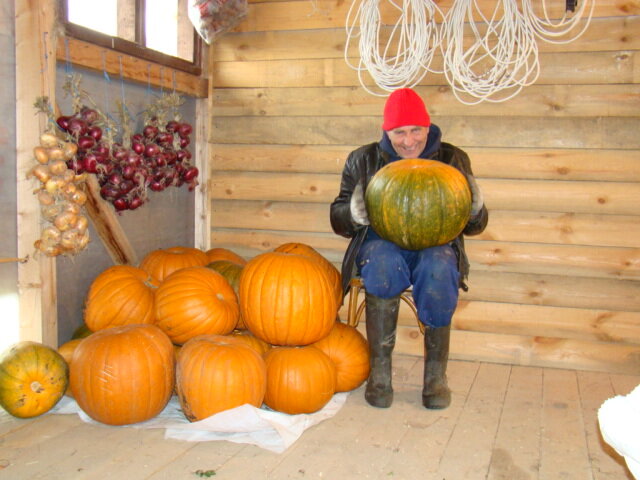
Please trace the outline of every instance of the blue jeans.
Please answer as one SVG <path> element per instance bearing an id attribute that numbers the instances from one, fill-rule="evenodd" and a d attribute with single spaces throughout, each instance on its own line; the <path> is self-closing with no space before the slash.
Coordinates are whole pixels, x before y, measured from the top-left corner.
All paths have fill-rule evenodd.
<path id="1" fill-rule="evenodd" d="M 417 251 L 404 250 L 393 243 L 382 239 L 369 228 L 369 232 L 356 258 L 357 265 L 366 292 L 381 298 L 391 298 L 399 295 L 413 284 L 413 296 L 421 323 L 434 328 L 450 325 L 458 301 L 459 277 L 457 259 L 454 249 L 448 244 Z"/>

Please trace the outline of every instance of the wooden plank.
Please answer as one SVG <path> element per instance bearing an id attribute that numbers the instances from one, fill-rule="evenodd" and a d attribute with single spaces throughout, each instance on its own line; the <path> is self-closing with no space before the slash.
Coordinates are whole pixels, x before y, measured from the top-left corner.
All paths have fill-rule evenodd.
<path id="1" fill-rule="evenodd" d="M 90 174 L 85 183 L 85 191 L 87 195 L 87 201 L 85 205 L 85 209 L 113 262 L 117 264 L 130 265 L 138 266 L 138 258 L 134 249 L 127 237 L 120 223 L 113 207 L 102 199 L 100 195 L 100 186 L 96 177 Z"/>
<path id="2" fill-rule="evenodd" d="M 632 150 L 516 148 L 502 148 L 462 147 L 471 158 L 475 177 L 565 180 L 615 181 L 640 181 L 640 152 Z M 346 157 L 358 146 L 274 145 L 216 144 L 211 154 L 211 175 L 216 175 L 218 171 L 242 171 L 331 173 L 341 174 Z"/>
<path id="3" fill-rule="evenodd" d="M 601 182 L 549 181 L 510 179 L 479 179 L 478 183 L 483 191 L 486 203 L 491 209 L 525 211 L 568 212 L 598 214 L 633 215 L 637 213 L 636 205 L 640 203 L 640 189 L 636 182 Z M 222 200 L 297 202 L 308 203 L 312 202 L 329 203 L 335 198 L 339 191 L 340 175 L 278 172 L 225 172 L 219 171 L 212 178 L 210 184 L 210 197 L 213 201 Z M 272 187 L 278 185 L 277 190 Z"/>
<path id="4" fill-rule="evenodd" d="M 479 177 L 544 179 L 555 180 L 618 181 L 640 181 L 640 152 L 636 150 L 576 149 L 511 149 L 507 147 L 502 149 L 488 148 L 473 148 L 465 149 L 472 160 L 474 174 Z"/>
<path id="5" fill-rule="evenodd" d="M 217 172 L 211 180 L 211 188 L 210 197 L 213 201 L 220 200 L 239 200 L 299 202 L 307 203 L 312 202 L 324 203 L 332 201 L 338 193 L 340 184 L 340 177 L 336 175 L 286 173 L 230 172 Z M 277 190 L 272 187 L 278 185 Z"/>
<path id="6" fill-rule="evenodd" d="M 340 174 L 343 168 L 346 157 L 355 147 L 347 146 L 286 145 L 269 145 L 255 144 L 251 145 L 235 144 L 221 144 L 217 143 L 211 153 L 210 166 L 212 170 L 211 176 L 216 175 L 218 171 L 273 171 L 328 173 Z"/>
<path id="7" fill-rule="evenodd" d="M 471 332 L 455 330 L 451 334 L 451 346 L 449 358 L 457 360 L 477 361 L 527 366 L 559 368 L 638 375 L 640 374 L 640 349 L 637 345 L 609 343 L 546 337 L 518 335 L 507 335 L 496 333 Z M 422 338 L 417 327 L 403 327 L 398 327 L 398 334 L 396 342 L 396 352 L 409 355 L 422 355 Z M 364 332 L 364 323 L 357 328 Z"/>
<path id="8" fill-rule="evenodd" d="M 601 85 L 532 85 L 508 102 L 498 103 L 488 102 L 474 109 L 456 100 L 451 89 L 440 86 L 425 86 L 414 89 L 428 102 L 428 109 L 431 115 L 467 115 L 472 116 L 503 115 L 512 117 L 527 116 L 574 117 L 589 116 L 615 116 L 634 117 L 640 109 L 640 85 L 610 85 L 604 90 Z M 216 116 L 361 116 L 380 115 L 383 110 L 384 98 L 373 96 L 363 89 L 354 89 L 350 87 L 304 87 L 291 89 L 277 88 L 261 88 L 241 89 L 227 88 L 214 90 Z M 319 111 L 318 105 L 324 106 Z"/>
<path id="9" fill-rule="evenodd" d="M 539 444 L 540 440 L 542 399 L 542 384 L 543 370 L 538 368 L 513 366 L 511 370 L 508 381 L 508 385 L 501 412 L 499 425 L 495 438 L 487 480 L 508 480 L 529 478 L 533 479 L 538 478 L 538 472 L 540 460 Z"/>
<path id="10" fill-rule="evenodd" d="M 187 478 L 195 477 L 194 471 L 198 469 L 215 471 L 215 478 L 229 479 L 252 478 L 270 478 L 270 472 L 288 455 L 297 448 L 297 444 L 292 445 L 287 451 L 277 454 L 253 445 L 244 445 L 239 449 L 224 445 L 228 442 L 208 442 L 202 446 L 208 446 L 194 451 L 194 455 L 189 454 L 179 461 L 175 470 L 182 471 L 189 471 L 190 474 L 182 477 Z M 155 477 L 159 480 L 167 480 L 171 478 L 181 478 L 168 475 L 175 469 L 169 467 L 165 476 L 165 472 Z M 215 454 L 209 464 L 208 458 L 213 449 L 214 453 L 219 447 L 223 455 L 219 457 Z M 220 464 L 219 468 L 215 468 L 216 463 Z"/>
<path id="11" fill-rule="evenodd" d="M 179 70 L 175 70 L 110 49 L 69 37 L 60 37 L 57 45 L 56 58 L 61 62 L 69 62 L 74 65 L 80 66 L 101 73 L 105 71 L 109 74 L 120 77 L 122 67 L 122 77 L 146 85 L 150 84 L 156 87 L 171 89 L 200 98 L 206 97 L 208 92 L 208 80 L 202 76 L 196 76 Z"/>
<path id="12" fill-rule="evenodd" d="M 209 151 L 210 145 L 207 140 L 209 136 L 208 131 L 210 123 L 208 119 L 213 103 L 211 92 L 208 92 L 207 99 L 196 99 L 195 152 L 195 165 L 198 169 L 199 186 L 195 189 L 194 214 L 195 219 L 194 226 L 194 246 L 204 251 L 208 251 L 210 244 L 211 212 L 209 206 L 209 174 L 210 170 L 208 164 L 210 156 Z M 208 73 L 208 67 L 205 65 L 204 71 Z"/>
<path id="13" fill-rule="evenodd" d="M 640 375 L 640 349 L 637 344 L 620 344 L 535 336 L 511 335 L 453 330 L 451 336 L 450 358 L 457 360 L 478 361 L 514 365 L 546 367 L 617 373 L 637 376 Z M 417 327 L 399 326 L 395 348 L 398 353 L 413 355 L 423 355 L 423 340 Z M 366 326 L 362 322 L 358 327 L 359 331 L 364 332 Z"/>
<path id="14" fill-rule="evenodd" d="M 230 202 L 217 200 L 212 202 L 212 229 L 224 227 L 244 228 L 254 230 L 290 230 L 294 225 L 297 231 L 306 232 L 331 232 L 326 204 L 297 204 L 293 203 L 262 201 L 264 202 L 236 201 Z M 241 211 L 244 216 L 237 216 Z"/>
<path id="15" fill-rule="evenodd" d="M 584 435 L 585 428 L 577 382 L 576 373 L 571 371 L 555 370 L 544 371 L 543 387 L 542 428 L 540 450 L 540 478 L 565 478 L 591 480 L 592 476 L 587 447 Z"/>
<path id="16" fill-rule="evenodd" d="M 470 362 L 450 362 L 447 373 L 449 386 L 452 392 L 452 403 L 446 410 L 432 411 L 422 409 L 404 420 L 405 432 L 392 457 L 381 471 L 390 478 L 407 479 L 442 479 L 436 475 L 441 459 L 445 453 L 447 442 L 455 428 L 459 428 L 461 418 L 467 407 L 467 400 L 481 365 Z M 408 381 L 417 384 L 413 396 L 418 403 L 422 387 L 423 363 L 422 358 L 418 356 L 418 361 L 410 373 Z M 378 478 L 384 478 L 383 474 Z"/>
<path id="17" fill-rule="evenodd" d="M 259 455 L 257 447 L 225 441 L 217 441 L 215 442 L 193 442 L 188 449 L 182 450 L 179 455 L 172 456 L 172 461 L 154 472 L 145 478 L 149 480 L 162 480 L 182 478 L 196 478 L 197 471 L 207 472 L 212 471 L 216 472 L 217 478 L 223 478 L 224 465 L 233 457 L 243 450 L 251 450 L 256 457 Z M 152 449 L 155 444 L 151 443 L 148 448 Z M 266 456 L 270 453 L 265 451 L 261 454 Z M 152 451 L 148 455 L 154 455 Z"/>
<path id="18" fill-rule="evenodd" d="M 256 61 L 310 58 L 343 58 L 345 45 L 347 38 L 345 29 L 341 26 L 337 28 L 297 29 L 276 32 L 257 31 L 231 32 L 217 39 L 213 47 L 213 56 L 216 61 Z M 557 44 L 541 41 L 537 42 L 539 52 L 592 51 L 633 50 L 640 49 L 640 38 L 637 34 L 640 23 L 640 18 L 636 16 L 593 18 L 591 24 L 578 41 L 561 44 Z M 354 39 L 350 43 L 347 55 L 352 58 L 358 58 L 359 39 Z M 462 34 L 467 38 L 472 36 L 466 29 Z M 484 24 L 477 22 L 476 25 L 481 32 Z"/>
<path id="19" fill-rule="evenodd" d="M 494 210 L 490 207 L 491 211 L 489 224 L 483 233 L 474 238 L 478 239 L 528 242 L 555 243 L 561 244 L 615 246 L 637 248 L 640 229 L 636 216 L 601 215 L 562 213 L 513 212 Z"/>
<path id="20" fill-rule="evenodd" d="M 627 395 L 636 388 L 640 384 L 637 376 L 632 375 L 614 374 L 616 373 L 610 375 L 611 382 L 615 393 L 615 395 Z"/>
<path id="21" fill-rule="evenodd" d="M 3 409 L 4 410 L 0 410 L 0 438 L 11 433 L 26 427 L 32 423 L 39 421 L 36 419 L 20 419 L 11 415 Z"/>
<path id="22" fill-rule="evenodd" d="M 517 304 L 464 300 L 459 302 L 453 318 L 454 328 L 461 330 L 518 335 L 564 338 L 594 341 L 640 344 L 640 312 L 573 308 L 538 305 Z M 415 319 L 407 313 L 406 325 L 415 325 Z"/>
<path id="23" fill-rule="evenodd" d="M 640 130 L 640 117 L 559 118 L 517 117 L 505 123 L 502 117 L 488 117 L 446 116 L 431 119 L 443 130 L 444 140 L 452 144 L 479 147 L 512 147 L 516 145 L 523 148 L 619 148 L 625 150 L 640 150 L 640 137 L 631 133 Z M 340 145 L 344 143 L 345 132 L 349 132 L 349 143 L 366 144 L 380 139 L 380 117 L 338 117 L 334 116 L 320 117 L 225 117 L 219 118 L 213 115 L 210 141 L 215 144 L 229 142 L 251 144 Z M 291 121 L 296 125 L 295 136 L 291 132 Z M 240 137 L 236 132 L 244 132 Z"/>
<path id="24" fill-rule="evenodd" d="M 343 27 L 351 2 L 343 2 L 335 0 L 318 0 L 312 3 L 291 0 L 274 2 L 255 2 L 250 4 L 249 15 L 233 30 L 237 32 L 297 30 Z M 607 0 L 595 2 L 594 17 L 637 15 L 640 11 L 640 7 L 631 0 L 624 1 Z M 392 22 L 397 18 L 397 12 L 389 3 L 382 3 L 380 15 L 385 23 Z M 481 13 L 486 18 L 491 18 L 495 5 L 489 2 L 479 2 Z M 445 0 L 437 4 L 444 13 L 448 11 L 453 4 L 453 0 Z"/>
<path id="25" fill-rule="evenodd" d="M 479 370 L 466 402 L 465 409 L 462 413 L 454 430 L 448 440 L 447 446 L 439 466 L 438 473 L 442 478 L 460 479 L 467 478 L 485 478 L 490 465 L 493 447 L 493 442 L 487 439 L 493 439 L 498 429 L 505 394 L 511 368 L 507 366 L 482 364 Z"/>
<path id="26" fill-rule="evenodd" d="M 637 345 L 604 343 L 557 338 L 541 337 L 511 336 L 498 334 L 455 331 L 456 345 L 452 350 L 452 358 L 468 360 L 477 359 L 514 365 L 524 365 L 619 373 L 638 375 L 640 371 L 639 349 Z M 410 351 L 400 350 L 406 353 Z"/>
<path id="27" fill-rule="evenodd" d="M 296 88 L 301 87 L 338 86 L 361 87 L 357 72 L 342 59 L 324 58 L 322 59 L 310 59 L 228 62 L 214 62 L 210 80 L 215 88 L 290 87 Z M 640 83 L 636 65 L 638 52 L 631 50 L 615 50 L 617 51 L 593 52 L 541 53 L 538 60 L 542 66 L 540 75 L 536 80 L 536 85 L 575 84 L 603 84 Z M 420 85 L 439 85 L 449 89 L 445 75 L 429 73 L 420 81 Z M 363 80 L 366 86 L 375 86 L 375 82 L 365 73 Z M 437 70 L 443 70 L 436 57 L 432 67 Z M 357 59 L 349 59 L 352 64 L 357 64 Z"/>
<path id="28" fill-rule="evenodd" d="M 328 422 L 324 422 L 305 432 L 305 441 L 296 445 L 294 449 L 270 472 L 269 478 L 295 478 L 302 475 L 301 468 L 306 478 L 364 478 L 375 476 L 380 473 L 391 475 L 391 471 L 387 465 L 390 460 L 399 455 L 398 444 L 409 428 L 405 419 L 424 416 L 424 410 L 419 402 L 419 394 L 401 381 L 397 381 L 392 408 L 377 411 L 372 415 L 370 406 L 364 401 L 362 388 L 352 394 L 354 398 L 350 411 L 342 413 L 340 418 L 344 419 L 344 414 L 351 414 L 337 426 L 335 417 Z M 394 371 L 406 368 L 403 364 L 412 365 L 416 362 L 414 357 L 396 357 L 394 363 Z M 340 455 L 340 445 L 352 443 L 358 447 L 351 449 L 348 458 Z M 341 462 L 327 462 L 326 458 L 342 458 Z M 326 439 L 335 436 L 335 441 L 327 442 Z"/>
<path id="29" fill-rule="evenodd" d="M 624 182 L 580 182 L 492 179 L 483 179 L 479 181 L 488 206 L 502 210 L 540 211 L 600 214 L 633 215 L 637 213 L 636 209 L 629 208 L 630 204 L 635 206 L 640 200 L 640 189 L 638 183 Z"/>
<path id="30" fill-rule="evenodd" d="M 23 428 L 3 437 L 2 457 L 8 465 L 1 472 L 9 478 L 31 478 L 35 471 L 42 467 L 46 468 L 59 459 L 48 454 L 56 452 L 56 448 L 64 450 L 70 442 L 59 440 L 67 438 L 66 435 L 70 433 L 69 438 L 74 438 L 82 425 L 80 419 L 71 415 L 47 415 L 40 420 L 32 423 Z M 87 441 L 86 437 L 82 440 Z"/>
<path id="31" fill-rule="evenodd" d="M 548 212 L 506 211 L 495 210 L 490 207 L 490 221 L 485 231 L 473 239 L 533 243 L 545 243 L 637 248 L 640 235 L 640 224 L 635 216 L 611 215 L 598 215 Z M 327 205 L 319 203 L 302 203 L 214 200 L 212 204 L 212 228 L 217 231 L 219 229 L 234 229 L 225 234 L 225 243 L 243 245 L 249 244 L 242 229 L 254 231 L 264 230 L 282 232 L 286 231 L 293 235 L 307 232 L 332 233 Z"/>
<path id="32" fill-rule="evenodd" d="M 622 280 L 616 281 L 594 278 L 576 278 L 551 275 L 541 275 L 484 271 L 476 269 L 471 271 L 468 279 L 469 291 L 461 293 L 461 300 L 475 300 L 581 308 L 610 310 L 633 311 L 640 310 L 640 283 L 636 281 Z"/>
<path id="33" fill-rule="evenodd" d="M 29 340 L 41 342 L 54 348 L 58 347 L 55 258 L 35 254 L 34 242 L 40 237 L 40 207 L 34 193 L 32 180 L 26 178 L 26 174 L 35 164 L 32 151 L 39 143 L 39 136 L 45 129 L 46 120 L 42 114 L 33 119 L 36 114 L 32 103 L 39 97 L 48 96 L 51 102 L 55 102 L 55 63 L 52 59 L 55 15 L 53 3 L 42 0 L 23 0 L 15 2 L 15 54 L 16 124 L 17 240 L 17 257 L 30 259 L 18 264 L 18 318 L 9 320 L 19 322 L 18 332 L 19 340 Z"/>
<path id="34" fill-rule="evenodd" d="M 47 475 L 51 478 L 65 478 L 65 472 L 79 471 L 77 478 L 107 478 L 116 472 L 127 471 L 127 478 L 147 478 L 171 463 L 198 444 L 165 438 L 163 429 L 133 428 L 129 426 L 113 427 L 99 425 L 89 429 L 87 425 L 82 425 L 77 431 L 72 441 L 65 441 L 66 447 L 59 456 L 51 456 L 52 464 L 47 464 L 48 458 L 42 462 L 41 468 L 37 470 L 40 475 Z M 105 454 L 105 445 L 109 445 L 109 453 Z M 95 438 L 100 438 L 101 442 L 96 442 Z M 215 455 L 211 455 L 212 461 Z"/>
<path id="35" fill-rule="evenodd" d="M 477 241 L 470 239 L 466 244 L 467 253 L 471 262 L 493 271 L 501 271 L 517 273 L 531 273 L 595 277 L 603 278 L 634 280 L 640 279 L 640 249 L 625 249 L 610 247 L 597 247 L 566 245 Z"/>
<path id="36" fill-rule="evenodd" d="M 577 376 L 580 399 L 584 421 L 585 434 L 589 456 L 589 462 L 594 473 L 594 480 L 615 480 L 620 478 L 621 464 L 624 460 L 612 447 L 602 440 L 597 416 L 598 410 L 604 401 L 614 396 L 614 394 L 609 375 L 605 373 L 585 372 L 577 372 Z"/>

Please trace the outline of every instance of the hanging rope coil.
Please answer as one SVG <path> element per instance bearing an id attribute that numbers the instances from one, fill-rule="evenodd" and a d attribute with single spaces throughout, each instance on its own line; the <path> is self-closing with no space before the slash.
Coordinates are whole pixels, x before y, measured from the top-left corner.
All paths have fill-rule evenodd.
<path id="1" fill-rule="evenodd" d="M 496 6 L 490 18 L 483 14 L 476 0 L 456 0 L 445 16 L 433 0 L 400 0 L 401 4 L 386 0 L 398 12 L 395 25 L 382 25 L 380 0 L 353 0 L 348 13 L 346 23 L 347 38 L 344 53 L 346 63 L 358 72 L 358 80 L 365 90 L 373 95 L 384 96 L 396 89 L 418 85 L 428 72 L 444 74 L 459 102 L 471 105 L 484 101 L 501 102 L 511 99 L 525 87 L 535 83 L 540 73 L 537 38 L 552 43 L 567 43 L 576 39 L 585 32 L 593 15 L 595 0 L 581 0 L 576 11 L 574 3 L 568 4 L 561 18 L 554 20 L 545 0 L 541 0 L 541 13 L 534 11 L 533 0 L 523 0 L 519 10 L 517 0 L 496 0 Z M 358 41 L 359 62 L 356 66 L 350 61 L 349 52 L 356 37 Z M 442 52 L 444 70 L 438 71 L 430 66 L 437 50 Z M 365 71 L 384 93 L 375 92 L 368 86 Z M 441 25 L 435 19 L 441 19 Z"/>
<path id="2" fill-rule="evenodd" d="M 518 10 L 514 0 L 499 0 L 490 19 L 486 18 L 480 9 L 476 0 L 457 0 L 446 15 L 442 47 L 445 77 L 451 86 L 454 94 L 460 102 L 471 105 L 484 101 L 501 102 L 509 99 L 518 94 L 521 89 L 535 82 L 539 74 L 538 48 L 533 30 L 524 17 Z M 486 31 L 481 32 L 479 27 L 486 24 Z M 477 26 L 476 17 L 480 18 L 481 23 Z"/>
<path id="3" fill-rule="evenodd" d="M 579 5 L 577 10 L 571 14 L 567 8 L 563 16 L 558 20 L 554 21 L 549 14 L 546 0 L 539 0 L 542 7 L 542 16 L 538 15 L 534 9 L 532 0 L 522 0 L 522 8 L 523 14 L 532 27 L 536 35 L 543 40 L 549 43 L 558 44 L 565 44 L 573 41 L 580 37 L 587 29 L 592 18 L 595 5 L 595 0 L 579 0 Z M 585 13 L 589 7 L 588 13 L 585 19 Z M 582 28 L 578 30 L 577 29 L 582 23 Z"/>
<path id="4" fill-rule="evenodd" d="M 387 95 L 374 92 L 367 85 L 362 73 L 367 72 L 379 88 L 386 92 L 390 92 L 398 88 L 415 86 L 422 80 L 428 71 L 436 72 L 430 68 L 433 57 L 440 45 L 441 33 L 436 20 L 436 16 L 444 17 L 437 5 L 430 0 L 404 0 L 400 6 L 392 0 L 388 0 L 394 9 L 398 11 L 398 18 L 393 27 L 383 27 L 379 8 L 381 0 L 353 0 L 347 16 L 346 28 L 347 38 L 344 53 L 346 63 L 358 72 L 359 81 L 365 90 L 372 94 L 380 96 Z M 360 57 L 358 65 L 353 65 L 349 59 L 349 52 L 352 42 L 357 37 Z"/>

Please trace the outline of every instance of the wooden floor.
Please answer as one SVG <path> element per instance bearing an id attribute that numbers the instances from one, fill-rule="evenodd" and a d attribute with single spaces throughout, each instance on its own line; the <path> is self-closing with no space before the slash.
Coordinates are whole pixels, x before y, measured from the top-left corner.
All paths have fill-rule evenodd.
<path id="1" fill-rule="evenodd" d="M 418 357 L 394 355 L 395 400 L 391 408 L 382 410 L 368 406 L 364 401 L 362 387 L 350 394 L 345 405 L 335 416 L 305 431 L 297 442 L 282 454 L 276 454 L 255 446 L 221 441 L 198 443 L 164 439 L 162 430 L 94 425 L 82 422 L 77 415 L 48 414 L 33 420 L 18 420 L 0 414 L 0 479 L 191 479 L 204 478 L 227 479 L 414 479 L 461 480 L 465 479 L 542 480 L 623 480 L 632 479 L 622 459 L 602 441 L 597 423 L 597 410 L 605 399 L 630 392 L 640 381 L 640 376 L 616 375 L 457 361 L 450 362 L 449 382 L 453 392 L 452 406 L 442 411 L 428 411 L 420 405 L 422 365 Z"/>

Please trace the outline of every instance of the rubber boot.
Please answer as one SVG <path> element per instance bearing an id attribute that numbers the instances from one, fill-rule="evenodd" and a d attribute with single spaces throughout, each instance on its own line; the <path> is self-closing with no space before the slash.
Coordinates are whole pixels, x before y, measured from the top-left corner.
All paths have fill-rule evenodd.
<path id="1" fill-rule="evenodd" d="M 393 400 L 392 377 L 392 352 L 395 345 L 400 296 L 384 299 L 365 293 L 366 331 L 370 354 L 370 372 L 365 391 L 365 399 L 370 405 L 380 408 L 388 408 Z"/>
<path id="2" fill-rule="evenodd" d="M 426 328 L 424 338 L 425 353 L 424 370 L 424 383 L 422 395 L 422 402 L 424 406 L 429 409 L 443 409 L 448 407 L 451 402 L 451 392 L 447 385 L 446 372 L 449 352 L 450 332 L 450 326 L 435 328 Z"/>

